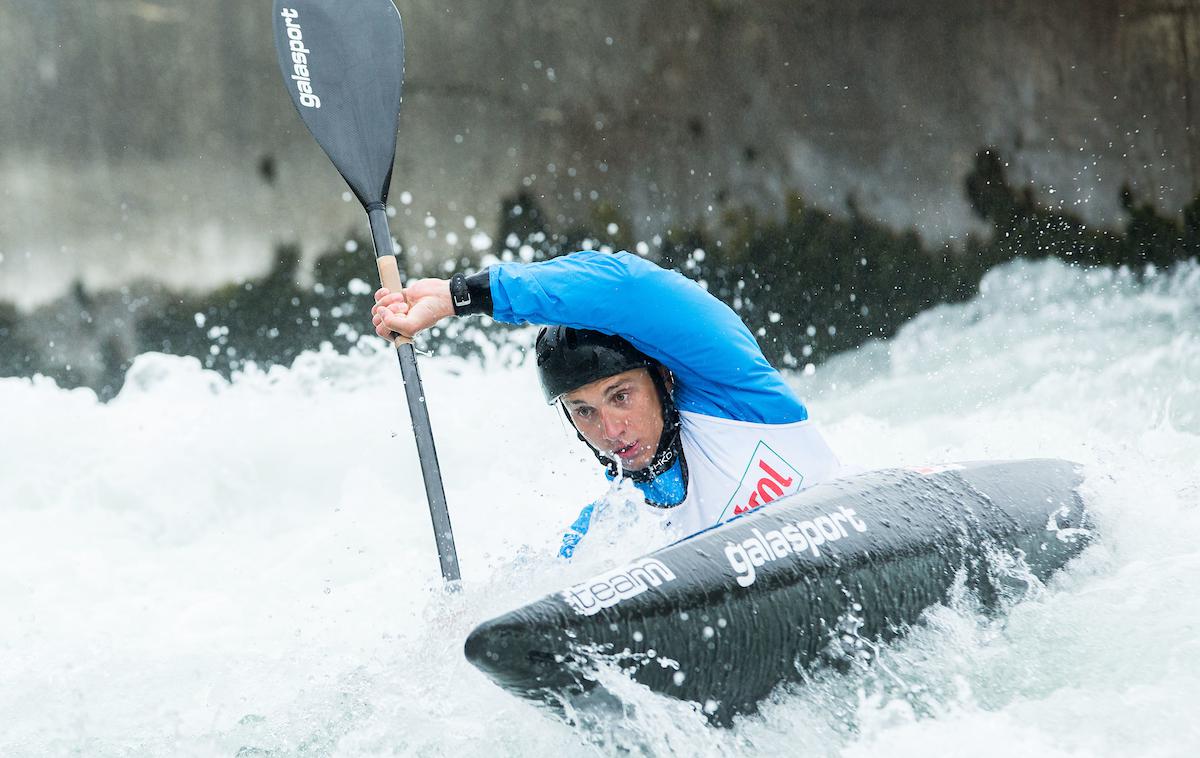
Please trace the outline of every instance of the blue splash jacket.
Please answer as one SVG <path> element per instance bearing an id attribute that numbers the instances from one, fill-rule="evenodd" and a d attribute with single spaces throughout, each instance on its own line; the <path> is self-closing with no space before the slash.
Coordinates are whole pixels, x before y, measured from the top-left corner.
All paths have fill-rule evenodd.
<path id="1" fill-rule="evenodd" d="M 632 254 L 583 251 L 535 264 L 508 263 L 491 266 L 489 277 L 494 319 L 509 323 L 556 324 L 619 335 L 669 369 L 675 376 L 674 400 L 679 410 L 732 420 L 766 424 L 787 424 L 808 419 L 808 410 L 763 355 L 751 332 L 731 309 L 692 280 Z M 565 536 L 560 555 L 568 558 L 588 528 L 596 503 L 587 506 Z M 684 485 L 678 465 L 641 488 L 661 498 L 663 494 L 682 490 Z"/>

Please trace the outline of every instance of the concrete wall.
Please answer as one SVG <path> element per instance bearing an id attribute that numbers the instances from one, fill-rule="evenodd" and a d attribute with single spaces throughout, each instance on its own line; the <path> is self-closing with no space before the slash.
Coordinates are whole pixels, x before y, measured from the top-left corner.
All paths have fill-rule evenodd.
<path id="1" fill-rule="evenodd" d="M 396 234 L 420 255 L 445 256 L 468 245 L 467 215 L 493 232 L 500 198 L 528 185 L 562 226 L 589 221 L 599 204 L 609 204 L 641 234 L 717 216 L 724 207 L 748 204 L 770 210 L 791 189 L 826 207 L 843 207 L 849 195 L 869 214 L 940 240 L 974 228 L 961 184 L 976 149 L 995 144 L 1046 202 L 1062 202 L 1100 224 L 1119 221 L 1118 190 L 1124 182 L 1165 210 L 1176 210 L 1196 193 L 1200 152 L 1192 96 L 1200 79 L 1200 3 L 1196 0 L 983 0 L 892 2 L 873 0 L 655 0 L 472 0 L 409 0 L 400 4 L 407 32 L 408 77 L 393 190 Z M 201 288 L 259 272 L 269 263 L 274 242 L 299 240 L 311 254 L 364 224 L 357 203 L 343 201 L 344 185 L 294 115 L 273 57 L 269 0 L 0 0 L 0 297 L 27 305 L 49 298 L 78 278 L 89 287 L 112 286 L 142 275 Z"/>

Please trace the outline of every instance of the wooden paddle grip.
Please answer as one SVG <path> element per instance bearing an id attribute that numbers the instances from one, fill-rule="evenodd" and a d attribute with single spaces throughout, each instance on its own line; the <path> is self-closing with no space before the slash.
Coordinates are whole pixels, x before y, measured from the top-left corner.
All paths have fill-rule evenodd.
<path id="1" fill-rule="evenodd" d="M 385 288 L 394 293 L 403 293 L 402 281 L 395 255 L 386 255 L 376 257 L 380 281 Z M 397 347 L 403 344 L 412 342 L 412 338 L 393 332 L 392 343 Z"/>

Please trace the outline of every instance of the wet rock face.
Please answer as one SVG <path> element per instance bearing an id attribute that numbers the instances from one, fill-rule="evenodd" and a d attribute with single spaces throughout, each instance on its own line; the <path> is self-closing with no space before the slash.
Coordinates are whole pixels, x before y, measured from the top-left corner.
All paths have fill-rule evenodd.
<path id="1" fill-rule="evenodd" d="M 1200 155 L 1192 105 L 1200 46 L 1198 3 L 1099 2 L 923 3 L 884 9 L 866 0 L 836 3 L 755 2 L 507 2 L 458 7 L 416 0 L 404 4 L 409 60 L 394 192 L 412 191 L 393 227 L 421 256 L 455 247 L 444 238 L 470 214 L 488 230 L 501 198 L 523 188 L 534 194 L 559 227 L 586 225 L 605 213 L 618 215 L 635 235 L 720 216 L 723 209 L 751 206 L 770 213 L 792 191 L 823 207 L 840 208 L 852 196 L 863 214 L 940 239 L 975 226 L 960 184 L 980 146 L 995 145 L 1009 155 L 1014 180 L 1033 182 L 1041 199 L 1071 206 L 1091 222 L 1110 223 L 1121 217 L 1120 184 L 1173 212 L 1194 195 Z M 261 4 L 116 0 L 80 7 L 62 0 L 0 0 L 0 190 L 7 208 L 0 226 L 0 296 L 29 304 L 52 297 L 75 275 L 90 286 L 115 285 L 144 274 L 174 285 L 207 286 L 264 272 L 274 243 L 300 240 L 308 255 L 357 222 L 358 207 L 340 200 L 341 184 L 293 115 L 272 56 L 267 12 Z"/>

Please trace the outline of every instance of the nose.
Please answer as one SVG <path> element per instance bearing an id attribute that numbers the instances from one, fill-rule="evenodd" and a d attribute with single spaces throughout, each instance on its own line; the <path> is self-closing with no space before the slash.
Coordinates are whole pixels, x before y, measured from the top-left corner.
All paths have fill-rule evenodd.
<path id="1" fill-rule="evenodd" d="M 627 420 L 624 414 L 603 408 L 600 412 L 604 435 L 607 440 L 614 441 L 618 441 L 625 430 L 627 426 Z"/>

